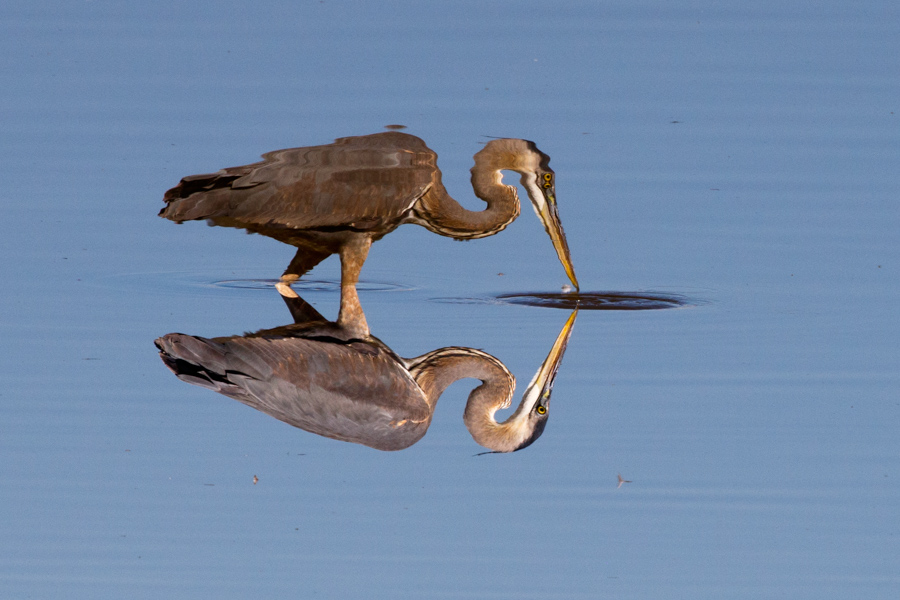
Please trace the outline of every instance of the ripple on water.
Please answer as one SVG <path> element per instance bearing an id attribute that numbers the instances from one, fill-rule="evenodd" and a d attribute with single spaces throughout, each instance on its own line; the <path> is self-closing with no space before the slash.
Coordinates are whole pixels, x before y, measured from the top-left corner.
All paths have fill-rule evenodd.
<path id="1" fill-rule="evenodd" d="M 240 271 L 223 269 L 210 271 L 169 271 L 115 274 L 87 282 L 100 287 L 120 290 L 135 290 L 143 294 L 153 292 L 168 295 L 188 295 L 207 294 L 216 289 L 225 289 L 237 292 L 245 290 L 273 290 L 278 279 L 247 277 Z M 318 279 L 316 280 L 301 280 L 292 284 L 292 288 L 299 293 L 340 293 L 340 279 Z M 357 289 L 363 292 L 381 292 L 410 291 L 418 288 L 407 284 L 379 281 L 364 280 L 357 283 Z M 246 276 L 256 272 L 247 270 Z"/>
<path id="2" fill-rule="evenodd" d="M 532 292 L 510 293 L 480 298 L 435 298 L 434 301 L 451 303 L 472 304 L 510 304 L 549 308 L 589 310 L 654 310 L 685 307 L 697 305 L 698 302 L 681 295 L 650 292 L 625 292 L 601 291 L 599 292 L 574 292 L 570 293 L 550 292 Z"/>
<path id="3" fill-rule="evenodd" d="M 236 289 L 267 289 L 272 288 L 280 281 L 276 279 L 227 279 L 212 282 L 212 286 Z M 340 292 L 340 280 L 300 280 L 291 284 L 291 288 L 298 293 L 305 292 Z M 356 286 L 358 291 L 373 292 L 408 291 L 414 288 L 400 284 L 384 282 L 379 282 L 360 280 Z"/>

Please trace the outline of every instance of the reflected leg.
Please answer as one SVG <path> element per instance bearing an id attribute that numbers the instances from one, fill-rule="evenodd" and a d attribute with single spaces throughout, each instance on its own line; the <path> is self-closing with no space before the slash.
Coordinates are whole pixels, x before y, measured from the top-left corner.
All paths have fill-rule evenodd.
<path id="1" fill-rule="evenodd" d="M 321 322 L 326 323 L 328 322 L 315 308 L 302 298 L 295 294 L 293 297 L 282 295 L 282 298 L 287 306 L 291 314 L 295 324 L 303 324 L 313 322 Z"/>

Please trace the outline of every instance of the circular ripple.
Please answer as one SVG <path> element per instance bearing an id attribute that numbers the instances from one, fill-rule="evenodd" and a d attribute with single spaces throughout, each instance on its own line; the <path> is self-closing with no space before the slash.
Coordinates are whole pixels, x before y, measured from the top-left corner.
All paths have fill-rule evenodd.
<path id="1" fill-rule="evenodd" d="M 503 294 L 495 297 L 502 303 L 515 304 L 540 307 L 588 310 L 656 310 L 682 307 L 690 304 L 685 298 L 677 295 L 666 295 L 654 293 L 600 292 L 545 293 L 523 293 Z"/>
<path id="2" fill-rule="evenodd" d="M 697 304 L 683 296 L 650 292 L 583 292 L 563 293 L 527 292 L 525 293 L 508 293 L 486 298 L 439 298 L 434 300 L 448 303 L 507 304 L 533 306 L 535 307 L 588 310 L 657 310 L 683 307 Z"/>

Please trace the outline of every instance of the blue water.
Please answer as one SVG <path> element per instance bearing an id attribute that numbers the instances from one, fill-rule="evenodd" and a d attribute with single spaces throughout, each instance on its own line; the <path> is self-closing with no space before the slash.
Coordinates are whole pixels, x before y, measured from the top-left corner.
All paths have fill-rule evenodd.
<path id="1" fill-rule="evenodd" d="M 900 145 L 900 15 L 894 3 L 762 3 L 739 7 L 709 1 L 674 7 L 665 3 L 357 3 L 188 3 L 34 2 L 5 9 L 0 19 L 3 285 L 0 289 L 0 596 L 5 598 L 314 597 L 367 598 L 896 598 L 900 585 L 900 376 L 898 152 Z M 474 209 L 468 170 L 487 135 L 530 138 L 553 159 L 561 215 L 583 289 L 658 293 L 693 299 L 691 306 L 669 310 L 582 312 L 555 384 L 550 422 L 538 443 L 518 453 L 482 456 L 461 422 L 470 382 L 457 383 L 441 398 L 429 433 L 408 451 L 387 453 L 314 436 L 171 376 L 151 342 L 168 331 L 220 337 L 285 324 L 290 316 L 269 286 L 222 283 L 276 279 L 294 251 L 269 239 L 191 222 L 179 227 L 156 217 L 164 192 L 184 176 L 252 162 L 265 151 L 375 132 L 397 122 L 437 151 L 448 191 Z M 537 219 L 528 210 L 501 235 L 462 244 L 407 225 L 375 244 L 363 271 L 360 294 L 372 332 L 404 357 L 451 345 L 480 348 L 501 359 L 524 386 L 545 356 L 569 311 L 494 303 L 448 303 L 439 299 L 558 291 L 568 281 Z M 337 315 L 339 264 L 332 257 L 311 274 L 324 285 L 304 295 L 328 318 Z"/>

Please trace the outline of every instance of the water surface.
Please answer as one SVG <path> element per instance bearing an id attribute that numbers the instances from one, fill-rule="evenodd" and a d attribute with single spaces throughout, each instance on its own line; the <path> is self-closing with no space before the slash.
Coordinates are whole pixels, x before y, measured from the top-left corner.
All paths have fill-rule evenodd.
<path id="1" fill-rule="evenodd" d="M 895 3 L 763 3 L 732 8 L 708 1 L 680 7 L 662 3 L 358 3 L 197 4 L 22 3 L 0 18 L 3 191 L 0 396 L 0 596 L 12 598 L 307 597 L 376 598 L 895 598 L 900 587 L 900 398 L 897 170 L 900 20 Z M 538 442 L 517 453 L 483 455 L 461 422 L 462 409 L 476 382 L 456 383 L 443 394 L 426 437 L 404 452 L 388 453 L 309 434 L 215 393 L 179 382 L 161 363 L 152 340 L 175 331 L 211 338 L 284 325 L 284 304 L 266 282 L 279 278 L 294 250 L 265 237 L 156 218 L 164 193 L 186 175 L 254 162 L 264 152 L 381 131 L 401 123 L 438 153 L 445 187 L 471 210 L 471 158 L 492 136 L 532 139 L 552 158 L 560 210 L 581 289 L 684 297 L 686 309 L 581 311 L 553 390 L 552 417 Z M 374 245 L 362 273 L 361 299 L 371 330 L 401 357 L 452 346 L 480 349 L 500 359 L 518 379 L 516 401 L 568 318 L 568 312 L 508 302 L 522 294 L 559 291 L 568 281 L 539 222 L 526 207 L 521 217 L 496 236 L 461 244 L 408 224 Z M 338 312 L 338 262 L 327 258 L 299 291 L 330 321 Z M 434 298 L 489 299 L 485 302 L 433 302 Z"/>
<path id="2" fill-rule="evenodd" d="M 436 301 L 451 303 L 490 303 L 520 305 L 536 307 L 588 310 L 655 310 L 690 306 L 699 302 L 680 295 L 666 294 L 650 292 L 583 292 L 571 290 L 560 292 L 521 292 L 500 294 L 483 298 L 437 298 Z"/>

